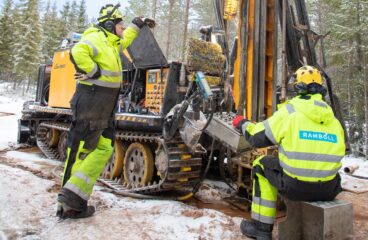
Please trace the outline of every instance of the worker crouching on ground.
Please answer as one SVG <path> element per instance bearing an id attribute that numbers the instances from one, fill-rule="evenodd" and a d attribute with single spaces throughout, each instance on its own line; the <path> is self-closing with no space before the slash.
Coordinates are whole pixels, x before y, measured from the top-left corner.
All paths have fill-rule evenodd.
<path id="1" fill-rule="evenodd" d="M 71 60 L 75 66 L 77 85 L 76 91 L 70 102 L 73 115 L 68 141 L 67 156 L 62 183 L 62 188 L 58 196 L 58 206 L 57 215 L 61 218 L 77 218 L 90 217 L 95 211 L 95 207 L 87 205 L 95 182 L 100 175 L 111 156 L 113 152 L 114 134 L 113 115 L 122 80 L 122 66 L 119 54 L 131 44 L 138 35 L 141 28 L 145 25 L 152 27 L 156 26 L 154 20 L 136 17 L 129 26 L 124 30 L 123 17 L 119 10 L 119 4 L 115 6 L 109 4 L 101 8 L 98 24 L 86 30 L 81 39 L 71 50 Z"/>
<path id="2" fill-rule="evenodd" d="M 276 214 L 277 192 L 288 199 L 296 201 L 326 201 L 333 200 L 337 194 L 341 192 L 340 179 L 338 172 L 341 166 L 341 161 L 345 154 L 345 147 L 344 132 L 340 123 L 334 116 L 332 109 L 322 98 L 326 91 L 322 84 L 322 76 L 316 68 L 309 66 L 304 66 L 297 70 L 294 76 L 296 80 L 294 87 L 298 95 L 280 106 L 273 116 L 262 122 L 254 124 L 245 120 L 239 115 L 233 122 L 234 127 L 238 128 L 253 147 L 260 148 L 278 144 L 278 157 L 262 156 L 253 161 L 253 199 L 251 209 L 251 221 L 242 220 L 240 228 L 244 235 L 258 239 L 272 239 L 272 232 Z"/>

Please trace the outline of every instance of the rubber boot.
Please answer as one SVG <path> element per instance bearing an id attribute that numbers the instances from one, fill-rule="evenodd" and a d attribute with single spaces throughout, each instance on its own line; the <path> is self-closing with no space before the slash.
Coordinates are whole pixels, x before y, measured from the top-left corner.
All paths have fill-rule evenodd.
<path id="1" fill-rule="evenodd" d="M 76 194 L 68 189 L 62 188 L 59 195 L 58 196 L 58 203 L 57 216 L 61 219 L 71 218 L 73 219 L 84 218 L 89 217 L 93 215 L 95 211 L 95 207 L 91 206 L 87 206 L 87 201 L 81 198 Z"/>
<path id="2" fill-rule="evenodd" d="M 259 240 L 272 240 L 272 236 L 273 224 L 268 224 L 260 222 L 255 220 L 249 221 L 243 220 L 241 223 L 240 228 L 243 235 Z"/>

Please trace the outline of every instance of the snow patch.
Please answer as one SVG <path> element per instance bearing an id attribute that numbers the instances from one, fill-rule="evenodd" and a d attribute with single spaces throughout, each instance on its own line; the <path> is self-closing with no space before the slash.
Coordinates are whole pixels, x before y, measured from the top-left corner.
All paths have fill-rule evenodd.
<path id="1" fill-rule="evenodd" d="M 207 180 L 207 179 L 203 181 L 199 190 L 196 194 L 196 197 L 205 202 L 210 202 L 219 201 L 225 198 L 227 198 L 234 194 L 234 192 L 227 184 L 223 182 Z"/>
<path id="2" fill-rule="evenodd" d="M 18 127 L 17 119 L 20 117 L 16 115 L 9 115 L 11 116 L 6 116 L 0 117 L 0 133 L 1 131 L 0 138 L 0 151 L 1 151 L 8 148 L 10 146 L 8 145 L 16 144 L 17 141 Z M 0 106 L 0 113 L 1 111 L 1 104 Z"/>
<path id="3" fill-rule="evenodd" d="M 13 145 L 16 144 L 17 140 L 18 129 L 18 125 L 17 121 L 21 116 L 21 111 L 23 107 L 23 103 L 31 97 L 22 97 L 16 92 L 12 93 L 7 91 L 8 88 L 6 87 L 8 83 L 0 83 L 0 113 L 9 113 L 13 115 L 0 116 L 0 151 L 7 149 L 9 145 Z"/>
<path id="4" fill-rule="evenodd" d="M 244 239 L 239 230 L 241 218 L 230 217 L 216 210 L 200 209 L 186 205 L 180 202 L 156 200 L 140 200 L 117 196 L 110 193 L 95 190 L 89 203 L 97 206 L 97 211 L 93 217 L 85 219 L 73 220 L 69 219 L 59 222 L 55 215 L 56 207 L 57 190 L 53 181 L 41 179 L 30 173 L 22 170 L 5 166 L 0 164 L 0 206 L 7 206 L 0 208 L 0 226 L 5 236 L 1 239 L 53 239 L 58 240 L 73 239 L 166 239 L 192 240 L 203 239 L 211 240 L 220 239 Z"/>

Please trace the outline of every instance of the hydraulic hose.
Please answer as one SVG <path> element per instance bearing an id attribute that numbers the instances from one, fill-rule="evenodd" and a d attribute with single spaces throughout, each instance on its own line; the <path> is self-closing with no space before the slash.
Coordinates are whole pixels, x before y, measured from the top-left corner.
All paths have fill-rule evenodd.
<path id="1" fill-rule="evenodd" d="M 103 191 L 112 193 L 118 195 L 126 197 L 129 197 L 138 199 L 155 200 L 168 200 L 168 199 L 161 197 L 149 195 L 140 194 L 127 192 L 121 191 L 110 189 L 104 189 Z"/>
<path id="2" fill-rule="evenodd" d="M 225 158 L 223 152 L 224 151 L 227 149 L 223 147 L 221 150 L 222 153 L 221 154 L 219 158 L 219 170 L 221 178 L 225 183 L 226 184 L 232 189 L 235 191 L 237 191 L 229 182 L 227 178 L 226 177 L 226 176 L 224 168 L 224 160 Z M 228 159 L 232 157 L 227 156 Z M 228 164 L 229 166 L 229 163 Z"/>
<path id="3" fill-rule="evenodd" d="M 116 190 L 113 189 L 113 186 L 111 186 L 107 183 L 103 181 L 97 180 L 108 187 L 110 188 L 108 189 L 104 189 L 103 191 L 115 194 L 121 196 L 125 197 L 129 197 L 138 199 L 151 200 L 165 200 L 178 201 L 182 201 L 186 200 L 190 198 L 194 195 L 193 191 L 189 193 L 182 196 L 176 197 L 169 197 L 155 196 L 128 192 Z"/>
<path id="4" fill-rule="evenodd" d="M 205 126 L 199 131 L 203 131 L 202 132 L 206 130 L 212 120 L 214 114 L 214 110 L 213 101 L 211 97 L 210 102 L 211 108 L 211 112 L 209 118 L 206 123 Z"/>
<path id="5" fill-rule="evenodd" d="M 211 145 L 211 150 L 210 154 L 209 159 L 204 172 L 203 173 L 203 174 L 198 182 L 197 182 L 192 191 L 192 195 L 194 195 L 199 189 L 200 185 L 203 181 L 207 174 L 212 161 L 213 156 L 214 148 L 215 139 L 213 139 Z"/>

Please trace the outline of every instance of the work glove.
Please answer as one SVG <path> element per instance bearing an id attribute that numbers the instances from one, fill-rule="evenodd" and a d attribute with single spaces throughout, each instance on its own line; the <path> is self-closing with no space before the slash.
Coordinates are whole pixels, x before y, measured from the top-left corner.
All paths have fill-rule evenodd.
<path id="1" fill-rule="evenodd" d="M 242 132 L 242 125 L 246 122 L 248 121 L 243 117 L 244 116 L 238 115 L 233 119 L 233 123 L 232 123 L 234 128 L 240 132 Z"/>
<path id="2" fill-rule="evenodd" d="M 146 25 L 150 28 L 152 29 L 153 28 L 157 25 L 156 24 L 155 20 L 154 20 L 150 18 L 142 18 L 142 19 L 145 24 Z"/>
<path id="3" fill-rule="evenodd" d="M 132 23 L 136 25 L 137 27 L 141 29 L 142 28 L 146 25 L 150 28 L 154 28 L 156 24 L 154 20 L 150 18 L 138 17 L 137 17 L 133 19 Z"/>
<path id="4" fill-rule="evenodd" d="M 76 72 L 74 75 L 75 80 L 81 81 L 89 79 L 87 75 L 82 73 Z"/>

